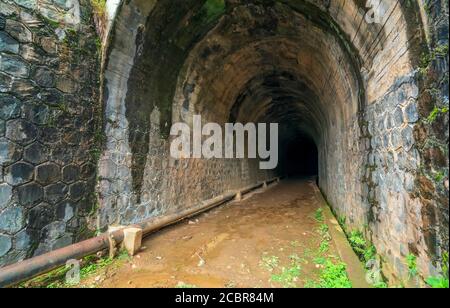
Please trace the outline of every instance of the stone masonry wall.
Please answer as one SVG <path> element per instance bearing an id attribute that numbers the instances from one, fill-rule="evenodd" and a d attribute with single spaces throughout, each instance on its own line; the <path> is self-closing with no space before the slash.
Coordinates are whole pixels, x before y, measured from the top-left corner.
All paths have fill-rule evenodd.
<path id="1" fill-rule="evenodd" d="M 448 52 L 449 44 L 449 2 L 444 0 L 428 1 L 422 1 L 427 33 L 427 44 L 428 50 L 421 55 L 418 78 L 420 87 L 418 102 L 418 109 L 420 120 L 415 127 L 414 134 L 421 158 L 421 167 L 416 178 L 416 186 L 413 196 L 421 200 L 424 206 L 421 211 L 424 218 L 424 236 L 433 264 L 442 271 L 443 256 L 449 252 L 449 115 L 449 56 Z"/>
<path id="2" fill-rule="evenodd" d="M 88 217 L 95 204 L 94 194 L 96 162 L 97 96 L 99 66 L 97 36 L 92 24 L 90 3 L 85 0 L 0 0 L 0 266 L 8 264 L 76 242 L 88 235 Z"/>

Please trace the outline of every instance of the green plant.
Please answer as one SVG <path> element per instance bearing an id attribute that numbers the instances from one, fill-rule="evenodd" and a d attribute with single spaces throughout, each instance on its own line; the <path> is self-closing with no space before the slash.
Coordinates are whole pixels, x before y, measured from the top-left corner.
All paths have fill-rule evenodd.
<path id="1" fill-rule="evenodd" d="M 309 281 L 305 284 L 305 288 L 352 288 L 352 284 L 349 278 L 346 270 L 347 268 L 346 264 L 341 262 L 335 263 L 328 259 L 327 259 L 324 265 L 325 265 L 324 269 L 321 271 L 319 281 L 319 282 Z"/>
<path id="2" fill-rule="evenodd" d="M 288 288 L 293 288 L 297 286 L 296 283 L 297 282 L 301 272 L 301 268 L 300 265 L 293 262 L 292 266 L 288 268 L 283 267 L 281 273 L 272 275 L 271 280 L 272 282 L 276 282 L 281 284 L 283 287 Z"/>
<path id="3" fill-rule="evenodd" d="M 324 224 L 321 224 L 319 228 L 319 232 L 321 235 L 325 235 L 328 234 L 329 230 L 329 229 L 328 225 Z"/>
<path id="4" fill-rule="evenodd" d="M 379 289 L 384 289 L 388 288 L 388 286 L 386 282 L 379 282 L 375 284 L 374 283 L 373 287 Z"/>
<path id="5" fill-rule="evenodd" d="M 346 228 L 346 217 L 344 216 L 339 216 L 338 218 L 338 222 L 343 229 L 345 230 Z"/>
<path id="6" fill-rule="evenodd" d="M 448 252 L 444 252 L 442 258 L 442 266 L 441 264 L 442 270 L 442 275 L 437 277 L 430 277 L 426 279 L 426 283 L 432 288 L 449 288 L 449 256 Z"/>
<path id="7" fill-rule="evenodd" d="M 430 277 L 426 279 L 426 283 L 432 288 L 436 289 L 440 289 L 449 288 L 449 280 L 448 278 L 440 277 Z"/>
<path id="8" fill-rule="evenodd" d="M 434 179 L 436 182 L 440 182 L 445 178 L 445 174 L 441 171 L 439 172 L 437 172 L 434 177 Z"/>
<path id="9" fill-rule="evenodd" d="M 323 210 L 324 209 L 320 208 L 318 209 L 317 209 L 315 213 L 315 217 L 316 221 L 321 223 L 324 222 Z"/>
<path id="10" fill-rule="evenodd" d="M 410 278 L 414 277 L 418 274 L 417 265 L 417 258 L 416 256 L 412 254 L 408 254 L 406 258 L 407 262 L 408 269 Z"/>
<path id="11" fill-rule="evenodd" d="M 336 264 L 329 260 L 325 263 L 325 268 L 322 272 L 320 278 L 320 283 L 321 287 L 328 288 L 351 288 L 352 286 L 351 282 L 346 271 L 346 264 L 340 262 Z"/>
<path id="12" fill-rule="evenodd" d="M 352 247 L 360 259 L 362 261 L 367 262 L 375 258 L 376 254 L 376 250 L 374 246 L 368 243 L 364 237 L 363 233 L 360 231 L 353 231 L 348 235 L 348 239 Z"/>
<path id="13" fill-rule="evenodd" d="M 435 106 L 433 110 L 432 110 L 430 114 L 427 118 L 427 122 L 429 123 L 433 123 L 437 118 L 439 115 L 443 114 L 448 113 L 449 109 L 448 107 L 438 108 L 440 107 Z"/>
<path id="14" fill-rule="evenodd" d="M 324 254 L 324 253 L 328 252 L 330 246 L 329 241 L 325 240 L 323 241 L 322 241 L 319 248 L 319 252 L 320 254 Z"/>
<path id="15" fill-rule="evenodd" d="M 279 263 L 279 258 L 276 256 L 263 256 L 263 257 L 260 263 L 260 266 L 271 272 L 272 272 L 278 267 Z"/>
<path id="16" fill-rule="evenodd" d="M 299 264 L 306 261 L 306 260 L 300 257 L 296 254 L 293 254 L 289 256 L 289 260 L 290 259 L 292 263 L 297 264 Z"/>
<path id="17" fill-rule="evenodd" d="M 314 259 L 314 263 L 317 265 L 324 265 L 326 263 L 327 259 L 323 257 L 318 257 Z"/>

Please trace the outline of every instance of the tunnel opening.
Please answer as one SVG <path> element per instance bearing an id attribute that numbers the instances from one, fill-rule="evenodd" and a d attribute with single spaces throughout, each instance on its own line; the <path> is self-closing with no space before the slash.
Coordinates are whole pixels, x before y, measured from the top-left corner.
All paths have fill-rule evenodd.
<path id="1" fill-rule="evenodd" d="M 418 119 L 416 102 L 418 90 L 410 61 L 415 48 L 403 49 L 407 45 L 418 46 L 421 37 L 412 39 L 404 29 L 416 23 L 414 19 L 404 17 L 405 4 L 398 3 L 390 9 L 388 27 L 366 23 L 360 1 L 242 1 L 238 0 L 220 1 L 216 11 L 213 0 L 190 0 L 179 4 L 168 1 L 132 0 L 121 9 L 116 26 L 114 40 L 105 72 L 106 114 L 105 126 L 107 145 L 99 162 L 101 216 L 98 223 L 101 228 L 118 221 L 123 224 L 136 222 L 145 217 L 162 215 L 190 207 L 228 191 L 235 190 L 281 175 L 298 176 L 318 176 L 320 189 L 337 214 L 348 218 L 353 227 L 365 225 L 375 234 L 373 240 L 382 255 L 390 251 L 391 218 L 401 217 L 414 226 L 420 225 L 420 217 L 404 217 L 406 204 L 415 202 L 408 187 L 400 183 L 414 182 L 414 172 L 420 164 L 414 144 L 414 126 Z M 260 170 L 254 160 L 193 160 L 173 161 L 167 153 L 171 140 L 167 133 L 173 123 L 182 122 L 190 125 L 197 114 L 207 123 L 280 123 L 280 168 L 269 171 Z M 408 247 L 407 234 L 413 231 L 397 229 L 394 257 L 399 259 L 403 253 L 397 247 Z M 396 203 L 400 204 L 395 215 L 387 208 Z M 423 251 L 428 250 L 422 242 Z"/>
<path id="2" fill-rule="evenodd" d="M 319 172 L 319 156 L 318 149 L 314 141 L 310 138 L 306 136 L 300 135 L 293 140 L 288 143 L 284 149 L 281 150 L 285 152 L 284 154 L 286 161 L 284 165 L 284 174 L 289 177 L 317 177 Z"/>

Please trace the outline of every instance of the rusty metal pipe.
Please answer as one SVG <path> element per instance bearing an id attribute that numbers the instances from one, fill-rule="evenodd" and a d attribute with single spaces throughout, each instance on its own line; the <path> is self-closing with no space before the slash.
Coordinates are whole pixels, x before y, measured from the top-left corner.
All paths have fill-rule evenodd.
<path id="1" fill-rule="evenodd" d="M 77 260 L 105 249 L 109 248 L 109 238 L 110 234 L 104 233 L 104 234 L 48 253 L 43 255 L 25 260 L 0 269 L 0 287 L 8 287 L 16 285 L 22 282 L 47 273 L 55 269 L 66 265 L 66 262 L 70 260 Z M 172 214 L 163 217 L 150 219 L 135 225 L 143 229 L 143 234 L 148 235 L 168 226 L 194 216 L 230 201 L 236 197 L 237 193 L 228 193 L 202 203 L 195 207 L 186 210 L 180 213 Z M 124 237 L 123 230 L 117 230 L 111 234 L 117 244 L 121 243 Z M 242 195 L 263 186 L 264 182 L 239 190 Z M 277 180 L 277 178 L 265 182 L 271 183 Z"/>

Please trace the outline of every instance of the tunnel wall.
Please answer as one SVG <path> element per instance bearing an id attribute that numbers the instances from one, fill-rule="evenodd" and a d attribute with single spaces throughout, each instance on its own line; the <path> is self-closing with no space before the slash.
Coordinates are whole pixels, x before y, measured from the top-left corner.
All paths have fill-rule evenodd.
<path id="1" fill-rule="evenodd" d="M 358 119 L 347 119 L 344 129 L 348 134 L 343 138 L 336 138 L 333 134 L 322 147 L 321 187 L 338 216 L 345 219 L 350 229 L 359 229 L 366 225 L 366 234 L 373 242 L 382 258 L 384 274 L 393 281 L 408 281 L 407 255 L 412 254 L 418 256 L 418 265 L 422 276 L 436 275 L 441 266 L 440 259 L 443 253 L 448 252 L 448 159 L 444 159 L 448 154 L 448 112 L 444 110 L 448 104 L 448 25 L 443 16 L 448 16 L 448 4 L 439 1 L 425 8 L 422 2 L 409 8 L 403 4 L 396 7 L 384 25 L 386 37 L 375 39 L 375 43 L 365 43 L 372 46 L 374 56 L 363 58 L 362 74 L 365 78 L 367 104 L 361 111 Z M 439 115 L 434 119 L 429 119 L 433 111 Z M 425 22 L 424 28 L 414 26 Z M 424 12 L 428 17 L 422 20 Z M 344 143 L 343 147 L 335 143 Z"/>
<path id="2" fill-rule="evenodd" d="M 360 111 L 358 118 L 347 118 L 342 129 L 347 132 L 342 139 L 332 134 L 322 145 L 321 188 L 338 216 L 345 219 L 350 229 L 359 229 L 366 225 L 366 234 L 373 242 L 382 258 L 384 274 L 393 281 L 408 280 L 407 254 L 417 255 L 421 276 L 435 275 L 440 267 L 440 255 L 448 250 L 448 159 L 444 159 L 448 153 L 448 116 L 446 112 L 440 113 L 433 125 L 435 129 L 422 129 L 430 124 L 429 117 L 436 103 L 439 110 L 448 105 L 448 88 L 442 81 L 448 80 L 448 31 L 442 16 L 448 16 L 448 5 L 440 1 L 424 10 L 422 2 L 409 8 L 402 3 L 395 7 L 380 32 L 372 43 L 373 37 L 361 37 L 361 41 L 353 41 L 363 56 L 362 74 L 366 84 L 366 104 Z M 434 98 L 429 97 L 429 89 L 422 87 L 432 75 L 434 82 Z M 421 29 L 422 18 L 419 14 L 425 10 L 430 16 L 426 25 Z M 447 50 L 439 55 L 435 48 Z M 370 52 L 365 46 L 371 46 Z M 423 96 L 428 98 L 425 104 Z"/>
<path id="3" fill-rule="evenodd" d="M 100 196 L 99 229 L 112 224 L 130 224 L 152 217 L 164 215 L 193 206 L 227 192 L 237 190 L 273 177 L 277 172 L 259 171 L 255 167 L 259 162 L 250 160 L 216 159 L 209 160 L 193 159 L 176 160 L 170 157 L 169 153 L 171 138 L 168 133 L 171 123 L 182 121 L 191 124 L 193 113 L 182 120 L 177 113 L 172 113 L 172 101 L 175 95 L 175 84 L 172 90 L 167 89 L 169 83 L 177 83 L 178 71 L 169 64 L 163 66 L 157 62 L 146 63 L 157 56 L 152 53 L 158 50 L 157 44 L 165 45 L 166 41 L 155 42 L 151 39 L 145 40 L 146 30 L 152 35 L 155 29 L 147 27 L 152 21 L 148 16 L 156 5 L 156 1 L 138 1 L 132 5 L 123 5 L 120 14 L 115 21 L 116 31 L 122 35 L 113 38 L 114 45 L 108 58 L 105 73 L 105 81 L 106 146 L 99 163 L 100 186 Z M 172 46 L 168 46 L 160 54 L 165 56 L 170 55 L 169 62 L 177 62 L 185 56 L 178 51 L 171 51 Z M 163 18 L 180 18 L 176 14 L 176 8 L 172 6 L 173 11 L 161 12 L 168 14 Z M 204 20 L 200 20 L 192 26 L 194 31 L 199 25 L 208 28 L 206 15 Z M 216 119 L 203 113 L 202 124 Z M 156 79 L 151 75 L 152 71 L 164 70 Z M 187 29 L 182 39 L 190 40 L 190 34 Z M 185 4 L 193 6 L 195 0 Z M 169 76 L 165 76 L 165 71 L 170 72 Z M 154 18 L 162 18 L 158 14 Z M 170 8 L 170 3 L 164 3 Z M 161 22 L 165 20 L 156 19 Z"/>
<path id="4" fill-rule="evenodd" d="M 96 155 L 99 113 L 98 98 L 99 65 L 98 56 L 98 41 L 91 17 L 91 8 L 88 1 L 1 0 L 0 5 L 0 266 L 62 247 L 90 236 L 93 232 L 88 232 L 89 216 L 95 208 Z"/>

